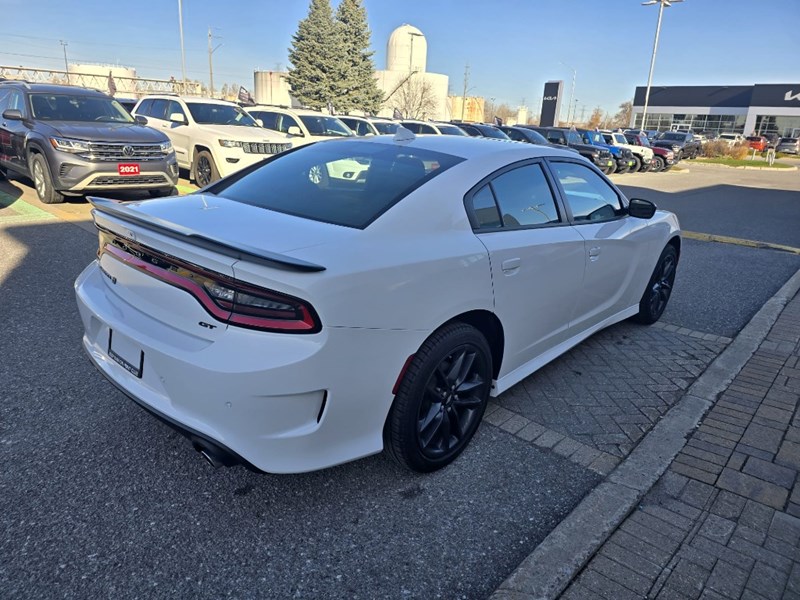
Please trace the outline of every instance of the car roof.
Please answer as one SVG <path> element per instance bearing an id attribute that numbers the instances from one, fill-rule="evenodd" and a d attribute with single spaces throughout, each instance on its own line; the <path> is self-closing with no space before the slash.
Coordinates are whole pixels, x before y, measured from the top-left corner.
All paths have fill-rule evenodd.
<path id="1" fill-rule="evenodd" d="M 259 109 L 276 111 L 301 115 L 330 116 L 336 118 L 336 115 L 331 115 L 310 109 L 296 108 L 292 108 L 280 106 L 268 105 L 258 105 L 245 107 L 245 110 Z"/>
<path id="2" fill-rule="evenodd" d="M 80 95 L 103 96 L 108 96 L 106 93 L 100 90 L 78 86 L 51 84 L 31 83 L 20 80 L 5 80 L 2 86 L 7 86 L 16 84 L 26 89 L 31 92 L 48 93 L 56 94 L 59 93 L 68 93 Z"/>
<path id="3" fill-rule="evenodd" d="M 171 94 L 150 94 L 141 98 L 141 100 L 152 99 L 182 100 L 186 102 L 198 102 L 202 103 L 224 105 L 228 106 L 230 105 L 237 106 L 236 103 L 224 100 L 215 99 L 199 96 L 194 96 Z"/>
<path id="4" fill-rule="evenodd" d="M 576 158 L 576 154 L 569 150 L 518 142 L 480 137 L 458 136 L 443 136 L 421 135 L 406 141 L 395 141 L 394 136 L 386 135 L 364 138 L 347 138 L 347 142 L 362 143 L 401 144 L 405 147 L 434 151 L 452 155 L 467 159 L 471 159 L 498 153 L 499 143 L 505 143 L 504 150 L 518 155 L 517 160 L 549 156 Z M 329 144 L 344 142 L 344 140 L 332 140 L 324 143 Z"/>

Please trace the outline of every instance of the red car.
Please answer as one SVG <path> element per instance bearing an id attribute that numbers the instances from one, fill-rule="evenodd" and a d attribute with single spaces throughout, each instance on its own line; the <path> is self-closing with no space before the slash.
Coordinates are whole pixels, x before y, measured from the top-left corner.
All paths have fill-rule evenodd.
<path id="1" fill-rule="evenodd" d="M 769 143 L 767 139 L 763 136 L 750 136 L 746 138 L 748 142 L 750 148 L 754 149 L 760 152 L 764 152 L 767 150 Z"/>

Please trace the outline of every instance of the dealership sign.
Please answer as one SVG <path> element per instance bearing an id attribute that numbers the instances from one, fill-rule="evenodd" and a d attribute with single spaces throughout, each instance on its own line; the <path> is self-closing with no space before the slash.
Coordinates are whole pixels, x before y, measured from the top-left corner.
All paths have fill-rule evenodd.
<path id="1" fill-rule="evenodd" d="M 560 112 L 561 99 L 563 88 L 563 81 L 550 81 L 545 83 L 542 101 L 542 106 L 540 120 L 540 125 L 544 127 L 557 126 Z"/>

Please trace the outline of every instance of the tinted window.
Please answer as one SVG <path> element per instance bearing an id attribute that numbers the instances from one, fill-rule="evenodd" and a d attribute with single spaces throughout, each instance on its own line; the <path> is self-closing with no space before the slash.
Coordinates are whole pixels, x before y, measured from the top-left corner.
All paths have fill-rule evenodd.
<path id="1" fill-rule="evenodd" d="M 490 186 L 487 184 L 472 196 L 472 211 L 477 228 L 496 228 L 502 225 L 499 212 Z"/>
<path id="2" fill-rule="evenodd" d="M 534 164 L 517 168 L 500 175 L 491 182 L 492 187 L 496 195 L 504 226 L 509 227 L 555 223 L 559 221 L 558 213 L 553 195 L 540 165 Z"/>
<path id="3" fill-rule="evenodd" d="M 157 119 L 167 120 L 166 112 L 169 102 L 168 100 L 164 99 L 154 99 L 152 106 L 150 109 L 149 117 L 150 116 Z"/>
<path id="4" fill-rule="evenodd" d="M 7 101 L 10 93 L 9 89 L 0 89 L 0 115 L 6 110 L 7 106 Z"/>
<path id="5" fill-rule="evenodd" d="M 15 109 L 20 111 L 23 115 L 27 115 L 24 105 L 24 97 L 20 92 L 16 90 L 12 90 L 10 95 L 8 101 L 6 109 Z"/>
<path id="6" fill-rule="evenodd" d="M 242 203 L 301 217 L 350 227 L 363 228 L 414 189 L 462 160 L 458 157 L 430 151 L 406 148 L 392 144 L 343 141 L 309 145 L 287 154 L 278 155 L 247 175 L 229 182 L 224 181 L 211 188 L 211 192 Z"/>
<path id="7" fill-rule="evenodd" d="M 421 124 L 417 123 L 409 122 L 401 122 L 401 125 L 405 128 L 414 133 L 420 133 L 421 131 Z"/>
<path id="8" fill-rule="evenodd" d="M 619 198 L 614 190 L 598 175 L 588 167 L 580 164 L 554 161 L 552 167 L 564 191 L 565 196 L 575 221 L 592 221 L 609 219 L 621 216 L 624 212 Z"/>
<path id="9" fill-rule="evenodd" d="M 482 135 L 480 131 L 475 127 L 468 125 L 461 125 L 460 128 L 470 136 L 475 137 L 481 137 Z"/>
<path id="10" fill-rule="evenodd" d="M 384 122 L 373 122 L 374 127 L 382 134 L 394 134 L 397 130 L 400 125 L 396 123 Z"/>
<path id="11" fill-rule="evenodd" d="M 423 134 L 435 134 L 437 133 L 435 129 L 431 126 L 422 124 L 420 126 L 420 133 Z"/>
<path id="12" fill-rule="evenodd" d="M 251 116 L 255 119 L 260 119 L 263 123 L 263 127 L 269 129 L 278 130 L 278 114 L 270 111 L 251 111 Z"/>
<path id="13" fill-rule="evenodd" d="M 151 110 L 153 101 L 152 99 L 146 99 L 142 100 L 135 112 L 136 114 L 146 116 L 150 115 Z"/>
<path id="14" fill-rule="evenodd" d="M 185 114 L 183 109 L 179 103 L 175 101 L 169 101 L 168 107 L 166 116 L 168 120 L 172 114 L 180 114 L 185 120 Z"/>
<path id="15" fill-rule="evenodd" d="M 488 126 L 478 126 L 477 129 L 486 137 L 497 139 L 510 139 L 507 135 L 498 129 Z"/>
<path id="16" fill-rule="evenodd" d="M 510 139 L 523 142 L 527 142 L 529 140 L 522 133 L 517 130 L 511 129 L 504 130 Z"/>
<path id="17" fill-rule="evenodd" d="M 445 135 L 449 135 L 466 136 L 467 134 L 460 128 L 456 126 L 450 125 L 445 125 L 439 124 L 438 127 L 441 134 Z"/>

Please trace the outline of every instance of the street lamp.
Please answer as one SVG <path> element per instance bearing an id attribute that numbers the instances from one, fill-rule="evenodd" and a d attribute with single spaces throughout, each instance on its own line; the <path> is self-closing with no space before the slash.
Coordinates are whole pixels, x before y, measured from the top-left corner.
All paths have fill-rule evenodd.
<path id="1" fill-rule="evenodd" d="M 658 4 L 659 8 L 658 18 L 656 31 L 651 61 L 647 85 L 646 90 L 641 129 L 646 130 L 646 119 L 653 73 L 654 69 L 661 25 L 663 12 L 664 8 L 672 5 L 674 3 L 681 2 L 684 0 L 650 0 L 647 2 L 643 2 L 642 5 L 647 6 Z"/>
<path id="2" fill-rule="evenodd" d="M 185 59 L 184 36 L 183 27 L 182 4 L 182 0 L 178 0 L 179 21 L 180 39 L 181 50 L 182 70 L 182 74 L 183 90 L 185 94 L 186 80 L 186 68 Z"/>
<path id="3" fill-rule="evenodd" d="M 573 100 L 575 88 L 576 78 L 576 69 L 572 67 L 561 61 L 558 62 L 564 66 L 565 66 L 571 70 L 573 74 L 570 96 L 568 107 L 567 120 L 568 124 L 571 123 L 570 116 Z"/>

